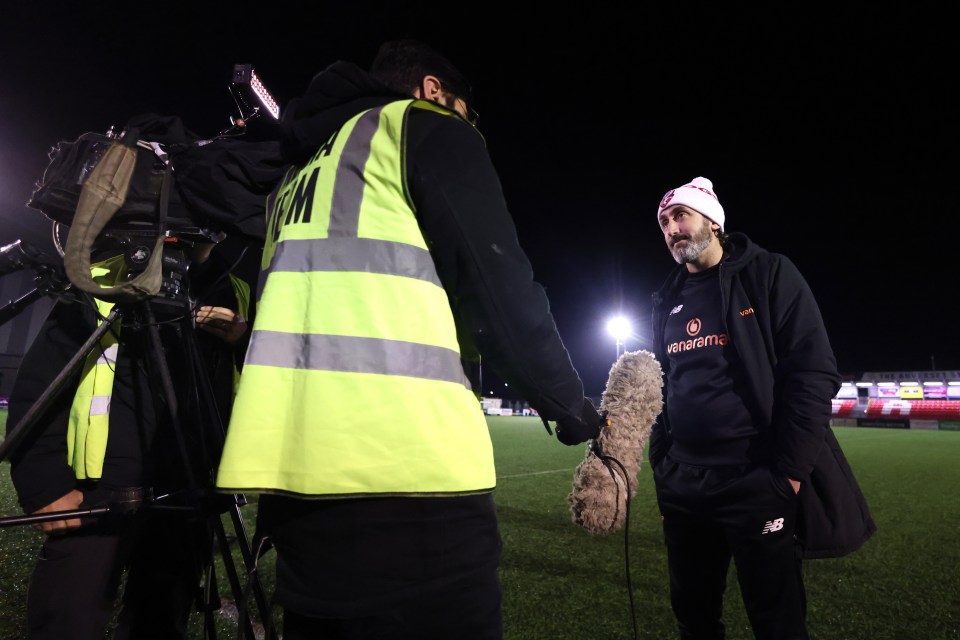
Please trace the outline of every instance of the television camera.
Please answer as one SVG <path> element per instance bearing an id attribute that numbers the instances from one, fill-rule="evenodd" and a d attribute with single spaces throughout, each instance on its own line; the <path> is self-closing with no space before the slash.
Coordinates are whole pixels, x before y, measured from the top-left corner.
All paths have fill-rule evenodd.
<path id="1" fill-rule="evenodd" d="M 250 64 L 236 64 L 228 87 L 239 114 L 230 118 L 231 126 L 211 139 L 202 139 L 186 130 L 178 119 L 147 114 L 132 118 L 119 134 L 113 126 L 105 133 L 86 132 L 73 141 L 61 141 L 49 152 L 50 162 L 27 205 L 39 210 L 56 224 L 70 227 L 65 247 L 56 246 L 63 259 L 64 272 L 72 285 L 99 298 L 113 301 L 136 300 L 155 296 L 163 300 L 184 302 L 181 281 L 190 262 L 190 250 L 197 244 L 221 242 L 233 225 L 228 213 L 213 209 L 206 194 L 197 194 L 197 188 L 182 185 L 179 181 L 218 153 L 223 154 L 229 139 L 245 134 L 249 122 L 261 116 L 262 108 L 276 120 L 280 108 Z M 104 288 L 90 280 L 90 256 L 123 252 L 128 270 L 128 282 Z M 20 261 L 24 267 L 36 264 Z M 261 105 L 251 106 L 255 99 Z"/>

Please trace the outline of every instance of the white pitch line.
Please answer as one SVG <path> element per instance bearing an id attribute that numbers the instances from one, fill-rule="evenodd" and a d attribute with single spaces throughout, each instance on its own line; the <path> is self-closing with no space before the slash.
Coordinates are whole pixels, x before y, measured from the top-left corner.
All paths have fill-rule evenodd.
<path id="1" fill-rule="evenodd" d="M 507 479 L 527 477 L 541 475 L 563 472 L 572 472 L 574 469 L 563 468 L 565 469 L 560 469 L 527 473 L 497 476 L 497 479 Z"/>

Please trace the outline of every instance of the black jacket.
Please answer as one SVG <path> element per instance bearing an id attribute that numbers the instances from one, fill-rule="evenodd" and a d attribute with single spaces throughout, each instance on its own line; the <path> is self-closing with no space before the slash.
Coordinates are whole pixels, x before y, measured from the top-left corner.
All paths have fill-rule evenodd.
<path id="1" fill-rule="evenodd" d="M 842 556 L 859 548 L 876 530 L 865 500 L 829 424 L 832 400 L 842 382 L 818 305 L 806 281 L 788 257 L 761 249 L 742 233 L 730 233 L 729 258 L 720 264 L 719 273 L 726 330 L 743 366 L 744 399 L 750 406 L 752 415 L 766 417 L 761 428 L 774 430 L 775 468 L 784 475 L 800 480 L 803 521 L 799 530 L 806 558 Z M 653 298 L 653 326 L 656 355 L 664 367 L 668 366 L 663 338 L 669 302 L 686 277 L 687 269 L 680 265 Z M 651 431 L 649 459 L 655 468 L 671 447 L 669 422 L 664 410 Z"/>
<path id="2" fill-rule="evenodd" d="M 480 392 L 478 380 L 480 358 L 548 420 L 579 418 L 584 404 L 583 385 L 558 334 L 543 287 L 535 281 L 532 268 L 518 240 L 516 229 L 506 204 L 498 176 L 479 132 L 462 119 L 415 108 L 410 112 L 404 135 L 408 196 L 450 302 L 456 320 L 462 356 L 476 392 Z M 281 148 L 287 161 L 296 164 L 304 162 L 350 118 L 369 108 L 411 97 L 393 92 L 356 65 L 343 61 L 334 63 L 314 77 L 305 95 L 289 103 L 282 120 Z"/>

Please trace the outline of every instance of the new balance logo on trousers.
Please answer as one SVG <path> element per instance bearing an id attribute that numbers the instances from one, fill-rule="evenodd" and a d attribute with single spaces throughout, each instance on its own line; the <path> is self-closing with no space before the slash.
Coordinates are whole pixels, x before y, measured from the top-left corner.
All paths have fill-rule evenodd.
<path id="1" fill-rule="evenodd" d="M 773 520 L 765 522 L 761 535 L 781 530 L 784 525 L 784 518 L 778 518 Z"/>

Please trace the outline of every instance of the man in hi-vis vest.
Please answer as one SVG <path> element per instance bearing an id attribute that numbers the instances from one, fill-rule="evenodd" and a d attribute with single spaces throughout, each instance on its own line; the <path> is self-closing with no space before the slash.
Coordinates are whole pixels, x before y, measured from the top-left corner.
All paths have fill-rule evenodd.
<path id="1" fill-rule="evenodd" d="M 477 123 L 470 85 L 445 57 L 420 42 L 400 41 L 383 44 L 369 71 L 339 60 L 314 77 L 305 95 L 289 104 L 282 122 L 282 147 L 291 167 L 270 198 L 257 313 L 217 479 L 220 491 L 259 493 L 258 527 L 277 551 L 276 602 L 284 608 L 284 639 L 329 637 L 489 639 L 501 637 L 501 591 L 497 575 L 501 544 L 492 493 L 496 482 L 491 442 L 478 396 L 476 373 L 479 357 L 548 420 L 556 422 L 559 441 L 572 446 L 597 436 L 602 419 L 590 401 L 557 331 L 543 288 L 534 280 Z"/>

